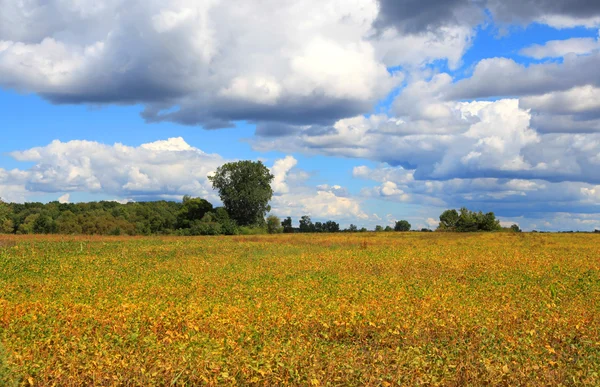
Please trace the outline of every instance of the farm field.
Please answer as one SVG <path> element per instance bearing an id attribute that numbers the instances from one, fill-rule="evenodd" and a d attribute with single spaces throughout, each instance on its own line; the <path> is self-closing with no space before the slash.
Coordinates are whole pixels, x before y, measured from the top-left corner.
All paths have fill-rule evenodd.
<path id="1" fill-rule="evenodd" d="M 368 233 L 353 234 L 178 238 L 164 237 L 130 237 L 0 236 L 0 385 L 69 386 L 81 385 L 130 386 L 199 385 L 302 385 L 325 386 L 367 385 L 376 386 L 407 385 L 475 386 L 488 385 L 600 385 L 600 236 L 588 234 L 518 234 Z"/>

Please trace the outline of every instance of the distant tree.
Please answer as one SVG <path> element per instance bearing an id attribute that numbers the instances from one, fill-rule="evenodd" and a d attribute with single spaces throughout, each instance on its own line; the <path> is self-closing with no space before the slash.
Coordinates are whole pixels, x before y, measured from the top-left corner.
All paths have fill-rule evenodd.
<path id="1" fill-rule="evenodd" d="M 185 228 L 189 228 L 194 221 L 200 220 L 208 213 L 214 209 L 211 203 L 203 199 L 199 198 L 192 198 L 187 195 L 183 197 L 182 207 L 177 216 L 179 227 Z"/>
<path id="2" fill-rule="evenodd" d="M 0 234 L 8 234 L 14 232 L 14 223 L 11 217 L 11 211 L 8 205 L 2 201 L 0 197 Z"/>
<path id="3" fill-rule="evenodd" d="M 408 221 L 404 220 L 399 220 L 401 221 L 397 221 L 395 225 L 394 230 L 400 232 L 405 232 L 410 231 L 411 227 L 411 225 Z"/>
<path id="4" fill-rule="evenodd" d="M 368 231 L 367 228 L 363 227 L 362 228 L 357 231 L 362 233 Z"/>
<path id="5" fill-rule="evenodd" d="M 438 230 L 443 231 L 469 232 L 486 231 L 495 231 L 502 230 L 498 219 L 497 221 L 494 213 L 490 212 L 485 214 L 481 212 L 474 212 L 462 207 L 458 213 L 456 210 L 446 210 L 440 216 L 440 224 Z"/>
<path id="6" fill-rule="evenodd" d="M 459 216 L 458 220 L 456 224 L 456 231 L 461 232 L 474 232 L 478 231 L 478 222 L 477 215 L 473 212 L 464 207 L 459 210 Z"/>
<path id="7" fill-rule="evenodd" d="M 330 233 L 336 233 L 340 231 L 340 227 L 339 224 L 334 221 L 330 221 L 332 220 L 325 222 L 325 224 L 323 226 L 324 231 Z"/>
<path id="8" fill-rule="evenodd" d="M 377 232 L 382 232 L 384 230 L 382 226 L 380 225 L 376 225 L 374 231 Z"/>
<path id="9" fill-rule="evenodd" d="M 283 228 L 283 232 L 286 233 L 293 233 L 294 231 L 292 224 L 292 221 L 291 217 L 287 217 L 286 219 L 281 222 L 281 224 Z"/>
<path id="10" fill-rule="evenodd" d="M 395 230 L 390 226 L 389 225 L 385 227 L 384 231 L 387 232 L 391 232 Z"/>
<path id="11" fill-rule="evenodd" d="M 270 234 L 276 234 L 281 233 L 283 232 L 283 228 L 280 220 L 277 216 L 273 215 L 269 215 L 266 222 L 267 224 L 267 232 Z"/>
<path id="12" fill-rule="evenodd" d="M 439 218 L 440 218 L 439 231 L 456 231 L 456 225 L 459 219 L 459 215 L 456 210 L 452 209 L 453 210 L 447 210 L 442 213 Z"/>
<path id="13" fill-rule="evenodd" d="M 323 223 L 319 222 L 315 222 L 314 225 L 314 232 L 319 233 L 325 232 L 324 228 Z"/>
<path id="14" fill-rule="evenodd" d="M 299 222 L 300 224 L 299 229 L 301 233 L 310 233 L 315 231 L 314 225 L 311 220 L 310 216 L 306 215 L 302 216 Z"/>
<path id="15" fill-rule="evenodd" d="M 521 230 L 519 226 L 520 225 L 514 224 L 509 228 L 514 232 L 518 232 L 517 233 L 521 232 Z"/>
<path id="16" fill-rule="evenodd" d="M 231 218 L 237 222 L 241 226 L 264 224 L 264 218 L 266 214 L 270 209 L 269 202 L 272 197 L 273 191 L 271 187 L 271 183 L 274 177 L 266 166 L 262 162 L 242 161 L 237 162 L 227 163 L 217 169 L 213 176 L 208 177 L 212 184 L 213 188 L 219 191 L 219 195 Z"/>
<path id="17" fill-rule="evenodd" d="M 422 227 L 421 232 L 432 232 L 432 230 L 427 228 L 423 228 Z"/>
<path id="18" fill-rule="evenodd" d="M 357 226 L 353 224 L 350 224 L 349 229 L 348 227 L 347 231 L 352 232 L 357 232 L 358 230 Z"/>

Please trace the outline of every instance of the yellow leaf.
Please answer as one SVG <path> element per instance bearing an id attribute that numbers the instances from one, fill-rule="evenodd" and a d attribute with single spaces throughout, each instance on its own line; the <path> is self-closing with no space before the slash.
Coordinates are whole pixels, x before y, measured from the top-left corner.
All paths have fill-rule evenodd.
<path id="1" fill-rule="evenodd" d="M 315 386 L 319 386 L 320 384 L 319 380 L 315 379 L 312 379 L 311 382 L 312 385 Z"/>
<path id="2" fill-rule="evenodd" d="M 30 386 L 34 386 L 34 382 L 33 378 L 29 377 L 27 380 Z"/>
<path id="3" fill-rule="evenodd" d="M 505 373 L 509 373 L 509 369 L 507 365 L 504 365 L 502 369 L 503 372 Z"/>

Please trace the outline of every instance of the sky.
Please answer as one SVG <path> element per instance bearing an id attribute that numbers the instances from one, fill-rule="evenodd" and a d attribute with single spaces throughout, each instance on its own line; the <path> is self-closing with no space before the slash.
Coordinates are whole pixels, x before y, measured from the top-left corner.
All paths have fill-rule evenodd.
<path id="1" fill-rule="evenodd" d="M 120 201 L 179 200 L 185 195 L 200 196 L 219 206 L 219 198 L 207 178 L 218 166 L 233 160 L 261 160 L 274 173 L 272 212 L 280 217 L 310 215 L 314 221 L 330 220 L 371 228 L 405 218 L 416 228 L 435 228 L 444 209 L 465 207 L 480 212 L 494 211 L 504 225 L 517 224 L 525 230 L 600 230 L 600 2 L 596 0 L 243 0 L 0 0 L 0 197 L 6 201 L 74 202 L 104 200 Z"/>

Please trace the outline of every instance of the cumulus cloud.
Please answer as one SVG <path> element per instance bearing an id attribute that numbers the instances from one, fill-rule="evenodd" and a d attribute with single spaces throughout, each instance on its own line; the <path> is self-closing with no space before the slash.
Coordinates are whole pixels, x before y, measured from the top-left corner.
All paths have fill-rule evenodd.
<path id="1" fill-rule="evenodd" d="M 298 217 L 303 215 L 307 215 L 324 220 L 328 219 L 332 219 L 350 222 L 355 221 L 358 219 L 365 221 L 370 219 L 370 216 L 365 213 L 361 208 L 360 202 L 357 199 L 337 196 L 335 192 L 320 190 L 297 190 L 289 194 L 274 197 L 271 204 L 273 212 L 281 216 L 293 216 Z"/>
<path id="2" fill-rule="evenodd" d="M 62 142 L 57 140 L 48 145 L 9 153 L 13 158 L 19 161 L 35 163 L 29 170 L 4 171 L 0 169 L 0 185 L 21 183 L 29 192 L 55 193 L 60 192 L 82 192 L 99 193 L 142 200 L 160 197 L 179 197 L 188 194 L 214 199 L 215 195 L 206 176 L 226 161 L 222 157 L 205 153 L 189 145 L 181 138 L 172 138 L 167 140 L 150 143 L 135 147 L 120 144 L 108 145 L 90 141 L 76 141 Z"/>
<path id="3" fill-rule="evenodd" d="M 380 11 L 374 26 L 379 28 L 394 27 L 400 32 L 405 33 L 418 33 L 435 30 L 447 26 L 453 26 L 465 24 L 474 24 L 482 18 L 483 14 L 483 9 L 479 8 L 470 0 L 430 0 L 426 1 L 412 0 L 399 1 L 391 0 L 379 0 Z"/>
<path id="4" fill-rule="evenodd" d="M 258 150 L 281 149 L 374 160 L 413 170 L 415 179 L 431 179 L 444 180 L 459 177 L 481 177 L 485 176 L 506 177 L 530 177 L 538 173 L 549 175 L 553 172 L 550 166 L 554 159 L 546 159 L 533 151 L 542 140 L 537 132 L 530 128 L 530 115 L 527 110 L 519 109 L 519 100 L 509 99 L 492 102 L 456 102 L 452 104 L 420 103 L 402 119 L 391 119 L 386 116 L 356 117 L 339 121 L 328 132 L 313 134 L 305 130 L 294 136 L 276 140 L 256 140 L 252 143 Z M 424 119 L 429 129 L 420 133 L 405 129 Z M 438 117 L 446 117 L 456 125 L 451 131 L 447 127 L 437 128 Z M 576 174 L 574 170 L 565 170 L 564 174 Z M 446 120 L 441 119 L 438 124 L 443 126 Z M 528 149 L 534 153 L 529 158 Z"/>
<path id="5" fill-rule="evenodd" d="M 520 54 L 538 59 L 562 57 L 566 56 L 568 54 L 584 55 L 600 49 L 600 43 L 598 39 L 590 38 L 574 38 L 570 39 L 549 41 L 542 45 L 536 44 L 525 48 L 520 51 Z"/>
<path id="6" fill-rule="evenodd" d="M 284 159 L 280 159 L 276 161 L 271 169 L 271 171 L 274 177 L 272 184 L 272 187 L 275 194 L 281 194 L 289 192 L 289 188 L 286 182 L 287 175 L 293 167 L 297 165 L 297 161 L 294 157 L 290 156 L 286 156 Z"/>
<path id="7" fill-rule="evenodd" d="M 388 73 L 387 67 L 402 66 L 408 71 L 439 60 L 446 60 L 451 68 L 458 68 L 487 9 L 499 20 L 511 20 L 518 15 L 528 21 L 589 25 L 598 16 L 597 7 L 588 2 L 487 1 L 456 0 L 446 1 L 337 0 L 293 2 L 270 0 L 266 1 L 182 0 L 170 1 L 110 0 L 100 3 L 88 0 L 59 0 L 18 2 L 2 0 L 0 19 L 0 86 L 38 94 L 55 103 L 144 104 L 143 117 L 150 122 L 169 121 L 212 128 L 228 127 L 238 120 L 254 122 L 265 133 L 286 133 L 296 125 L 330 125 L 338 120 L 369 112 L 373 105 L 396 87 L 404 75 Z"/>
<path id="8" fill-rule="evenodd" d="M 290 179 L 290 176 L 302 174 L 302 171 L 294 171 L 298 161 L 292 156 L 288 156 L 283 159 L 276 160 L 271 170 L 275 177 L 272 185 L 274 193 L 271 203 L 273 213 L 282 216 L 289 216 L 300 217 L 304 215 L 309 215 L 322 220 L 331 219 L 351 222 L 360 219 L 364 221 L 372 218 L 362 210 L 360 200 L 351 196 L 345 188 L 339 185 L 319 185 L 315 187 L 308 185 L 303 181 Z"/>
<path id="9" fill-rule="evenodd" d="M 568 28 L 578 26 L 592 27 L 600 25 L 600 6 L 597 1 L 583 0 L 547 0 L 543 1 L 531 0 L 489 0 L 485 3 L 497 21 L 507 23 L 511 23 L 515 22 L 525 24 L 536 22 L 546 24 L 556 28 Z"/>
<path id="10" fill-rule="evenodd" d="M 534 22 L 549 25 L 555 28 L 568 28 L 577 26 L 592 27 L 600 25 L 600 7 L 595 1 L 585 0 L 548 0 L 544 1 L 530 0 L 385 0 L 379 0 L 380 11 L 375 23 L 378 29 L 394 28 L 403 33 L 416 34 L 438 30 L 443 27 L 454 26 L 473 26 L 485 20 L 485 14 L 489 13 L 494 21 L 500 24 L 518 23 L 524 25 Z"/>
<path id="11" fill-rule="evenodd" d="M 58 202 L 62 204 L 69 203 L 70 201 L 70 193 L 69 195 L 68 193 L 63 195 L 58 198 Z"/>
<path id="12" fill-rule="evenodd" d="M 457 82 L 447 93 L 447 99 L 480 98 L 511 96 L 524 96 L 542 94 L 555 91 L 564 91 L 576 87 L 588 85 L 600 86 L 600 74 L 595 70 L 600 59 L 600 52 L 596 51 L 592 54 L 583 56 L 567 55 L 561 63 L 544 63 L 525 66 L 507 58 L 496 58 L 484 59 L 477 64 L 471 77 Z"/>
<path id="13" fill-rule="evenodd" d="M 378 41 L 370 39 L 373 22 L 378 12 L 375 0 L 349 1 L 332 0 L 303 2 L 259 1 L 206 1 L 180 0 L 169 2 L 126 0 L 112 0 L 99 4 L 89 1 L 53 1 L 3 2 L 0 24 L 0 86 L 38 94 L 55 103 L 132 104 L 140 103 L 146 106 L 142 116 L 149 121 L 172 121 L 211 128 L 232 126 L 232 121 L 245 120 L 257 122 L 330 123 L 340 118 L 366 112 L 395 86 L 399 79 L 388 72 L 381 58 L 395 46 L 388 41 L 387 48 L 377 47 Z M 425 58 L 437 59 L 449 54 L 432 48 Z M 419 51 L 417 46 L 410 50 L 415 61 L 422 62 L 427 59 L 417 59 Z"/>

